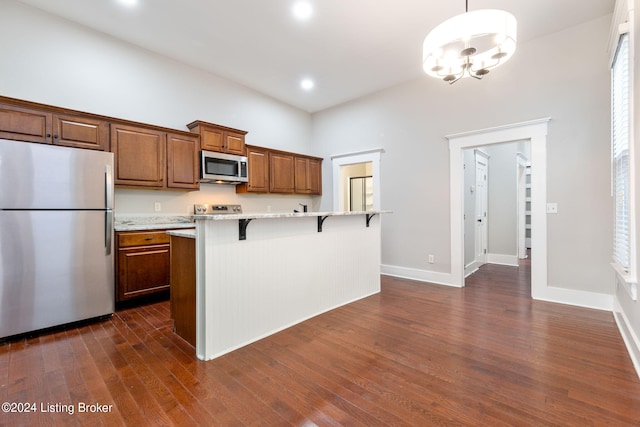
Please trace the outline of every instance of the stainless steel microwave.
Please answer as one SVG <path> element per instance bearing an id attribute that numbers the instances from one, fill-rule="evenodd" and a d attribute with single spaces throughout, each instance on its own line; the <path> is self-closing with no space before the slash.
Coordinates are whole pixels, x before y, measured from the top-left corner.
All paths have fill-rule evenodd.
<path id="1" fill-rule="evenodd" d="M 248 181 L 247 157 L 243 156 L 208 151 L 202 150 L 201 155 L 200 182 L 205 183 L 237 184 Z"/>

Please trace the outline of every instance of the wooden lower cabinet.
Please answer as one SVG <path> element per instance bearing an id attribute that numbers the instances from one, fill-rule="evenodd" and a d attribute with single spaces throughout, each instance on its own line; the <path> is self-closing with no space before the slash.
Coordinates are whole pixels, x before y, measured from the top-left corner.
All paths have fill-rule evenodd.
<path id="1" fill-rule="evenodd" d="M 151 231 L 134 231 L 116 232 L 117 251 L 116 266 L 116 301 L 121 302 L 142 296 L 154 294 L 169 290 L 170 286 L 170 241 L 165 229 Z"/>
<path id="2" fill-rule="evenodd" d="M 171 291 L 171 316 L 174 321 L 174 332 L 195 347 L 196 343 L 196 252 L 195 239 L 191 238 L 175 236 L 171 236 L 171 271 L 170 275 Z"/>

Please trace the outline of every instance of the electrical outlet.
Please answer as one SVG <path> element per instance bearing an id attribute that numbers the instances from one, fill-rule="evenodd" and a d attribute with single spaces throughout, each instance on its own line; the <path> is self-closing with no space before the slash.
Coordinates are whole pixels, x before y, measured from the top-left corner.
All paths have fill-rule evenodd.
<path id="1" fill-rule="evenodd" d="M 434 262 L 434 255 L 430 254 L 428 256 L 428 262 L 431 264 L 435 263 Z"/>
<path id="2" fill-rule="evenodd" d="M 154 207 L 155 212 L 160 212 L 161 210 L 161 203 L 159 202 L 155 202 Z"/>
<path id="3" fill-rule="evenodd" d="M 550 214 L 557 214 L 558 212 L 558 204 L 556 203 L 547 203 L 546 210 L 547 213 Z"/>

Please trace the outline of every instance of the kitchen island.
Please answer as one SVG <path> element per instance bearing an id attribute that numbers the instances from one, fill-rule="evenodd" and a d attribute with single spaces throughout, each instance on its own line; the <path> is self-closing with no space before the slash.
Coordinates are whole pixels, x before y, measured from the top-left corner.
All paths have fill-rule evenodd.
<path id="1" fill-rule="evenodd" d="M 195 215 L 196 227 L 196 357 L 205 360 L 210 360 L 324 312 L 379 292 L 380 288 L 380 215 L 383 211 L 355 212 L 268 213 L 260 214 Z"/>

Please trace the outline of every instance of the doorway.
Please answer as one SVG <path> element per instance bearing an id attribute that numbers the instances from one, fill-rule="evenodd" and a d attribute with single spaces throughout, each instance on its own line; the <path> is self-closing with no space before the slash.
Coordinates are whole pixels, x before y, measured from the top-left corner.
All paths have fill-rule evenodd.
<path id="1" fill-rule="evenodd" d="M 546 299 L 552 290 L 547 287 L 547 222 L 545 206 L 546 202 L 546 150 L 548 125 L 550 118 L 512 124 L 447 136 L 450 150 L 450 182 L 451 266 L 450 285 L 464 287 L 464 182 L 463 177 L 464 149 L 474 148 L 515 141 L 529 141 L 531 152 L 530 160 L 532 169 L 531 178 L 531 233 L 531 237 L 536 260 L 531 269 L 531 294 L 534 299 Z"/>
<path id="2" fill-rule="evenodd" d="M 465 150 L 464 218 L 465 224 L 465 278 L 474 273 L 485 264 L 497 264 L 515 267 L 519 266 L 520 254 L 519 248 L 520 238 L 520 203 L 521 199 L 520 190 L 521 181 L 519 175 L 520 163 L 518 159 L 528 159 L 530 150 L 529 141 L 516 141 Z M 526 180 L 525 171 L 522 170 L 522 180 Z"/>
<path id="3" fill-rule="evenodd" d="M 351 202 L 351 191 L 350 178 L 369 177 L 368 182 L 365 182 L 365 208 L 368 210 L 380 210 L 381 202 L 381 179 L 380 166 L 381 154 L 385 151 L 382 149 L 375 149 L 357 153 L 345 154 L 332 156 L 333 180 L 333 210 L 339 212 L 349 211 Z"/>

